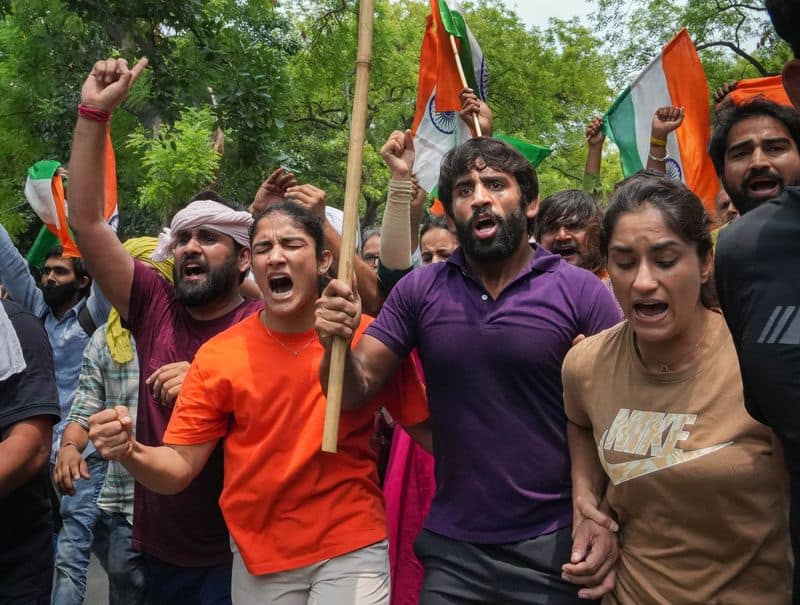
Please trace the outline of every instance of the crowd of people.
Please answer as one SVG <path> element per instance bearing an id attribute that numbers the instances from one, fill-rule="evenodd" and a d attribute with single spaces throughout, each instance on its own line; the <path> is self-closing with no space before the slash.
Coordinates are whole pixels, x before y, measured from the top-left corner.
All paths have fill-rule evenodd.
<path id="1" fill-rule="evenodd" d="M 83 85 L 69 168 L 69 220 L 81 257 L 68 257 L 60 246 L 47 254 L 38 280 L 0 224 L 0 278 L 7 296 L 0 305 L 0 508 L 0 603 L 76 605 L 84 601 L 92 552 L 107 572 L 111 604 L 427 605 L 544 603 L 786 605 L 800 601 L 800 437 L 800 416 L 793 408 L 800 382 L 800 293 L 793 263 L 800 253 L 800 18 L 797 2 L 769 0 L 772 21 L 798 57 L 786 63 L 782 78 L 793 108 L 758 97 L 734 104 L 728 85 L 715 93 L 715 120 L 708 151 L 721 183 L 716 200 L 703 200 L 665 173 L 666 142 L 683 123 L 684 109 L 666 106 L 654 111 L 647 169 L 624 179 L 604 200 L 601 189 L 603 118 L 592 118 L 586 127 L 587 161 L 581 188 L 541 194 L 535 169 L 516 148 L 492 136 L 491 110 L 469 89 L 462 91 L 462 119 L 483 131 L 444 155 L 437 193 L 443 214 L 430 213 L 414 174 L 414 141 L 410 131 L 393 131 L 380 152 L 391 175 L 382 222 L 361 234 L 354 275 L 335 275 L 341 244 L 342 213 L 326 204 L 324 192 L 280 167 L 266 178 L 246 211 L 207 189 L 188 201 L 160 234 L 121 241 L 104 217 L 104 151 L 107 123 L 148 64 L 111 59 L 97 61 Z M 346 340 L 337 454 L 321 451 L 333 340 Z"/>

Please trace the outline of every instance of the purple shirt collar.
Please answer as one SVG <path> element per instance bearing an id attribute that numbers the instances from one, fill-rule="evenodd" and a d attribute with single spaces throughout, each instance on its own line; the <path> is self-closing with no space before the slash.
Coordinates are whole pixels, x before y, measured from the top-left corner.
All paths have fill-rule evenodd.
<path id="1" fill-rule="evenodd" d="M 535 272 L 554 272 L 558 267 L 562 259 L 559 255 L 553 254 L 546 250 L 543 246 L 533 243 L 531 245 L 534 250 L 534 254 L 529 264 L 515 279 L 515 280 L 524 275 Z M 447 263 L 456 266 L 463 275 L 473 276 L 461 247 L 458 247 L 446 261 Z"/>

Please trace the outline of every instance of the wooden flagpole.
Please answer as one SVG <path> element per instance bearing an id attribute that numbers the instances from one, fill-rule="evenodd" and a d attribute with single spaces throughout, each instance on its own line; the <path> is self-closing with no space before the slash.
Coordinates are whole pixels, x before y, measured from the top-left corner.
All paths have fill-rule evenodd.
<path id="1" fill-rule="evenodd" d="M 353 275 L 360 190 L 364 139 L 365 135 L 368 105 L 369 80 L 371 67 L 374 13 L 374 0 L 360 0 L 358 39 L 356 63 L 356 80 L 353 107 L 350 124 L 350 132 L 345 191 L 343 228 L 338 267 L 338 278 L 349 282 Z M 344 369 L 348 344 L 344 339 L 334 338 L 332 345 L 326 408 L 323 432 L 322 451 L 334 453 L 337 449 Z"/>
<path id="2" fill-rule="evenodd" d="M 469 88 L 460 58 L 456 41 L 455 36 L 450 33 L 449 38 L 454 55 L 456 64 L 463 88 Z M 479 122 L 478 114 L 473 114 L 473 120 L 476 136 L 482 136 L 482 131 Z"/>

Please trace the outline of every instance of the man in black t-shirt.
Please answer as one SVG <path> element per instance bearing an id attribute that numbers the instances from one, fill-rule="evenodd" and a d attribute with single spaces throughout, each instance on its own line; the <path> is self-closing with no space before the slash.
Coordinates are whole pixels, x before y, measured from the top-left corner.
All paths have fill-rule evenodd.
<path id="1" fill-rule="evenodd" d="M 782 443 L 791 483 L 791 533 L 795 561 L 800 563 L 800 266 L 800 114 L 787 109 L 782 114 L 786 119 L 778 120 L 774 111 L 771 116 L 750 119 L 756 127 L 738 137 L 727 136 L 721 148 L 717 148 L 715 166 L 742 217 L 721 232 L 716 251 L 715 274 L 720 303 L 737 348 L 747 409 L 753 417 L 771 427 Z M 800 51 L 800 2 L 785 0 L 766 0 L 777 32 L 787 38 L 797 55 Z M 787 62 L 783 71 L 784 85 L 795 106 L 800 108 L 800 60 Z M 748 199 L 740 205 L 724 176 L 731 178 L 731 164 L 738 163 L 739 189 Z M 800 564 L 795 565 L 794 602 L 800 602 Z M 780 191 L 771 196 L 763 195 L 778 182 Z M 711 154 L 716 155 L 712 138 Z"/>
<path id="2" fill-rule="evenodd" d="M 42 323 L 18 304 L 4 300 L 0 302 L 0 334 L 4 343 L 0 375 L 5 376 L 0 382 L 0 603 L 20 603 L 42 605 L 49 603 L 53 571 L 53 533 L 48 470 L 53 425 L 59 420 L 59 405 L 50 344 Z"/>

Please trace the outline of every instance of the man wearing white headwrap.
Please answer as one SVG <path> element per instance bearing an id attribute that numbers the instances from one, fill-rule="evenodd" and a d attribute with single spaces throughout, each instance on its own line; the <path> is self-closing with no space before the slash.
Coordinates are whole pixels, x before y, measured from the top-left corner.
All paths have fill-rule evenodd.
<path id="1" fill-rule="evenodd" d="M 239 283 L 250 267 L 250 254 L 246 234 L 250 218 L 230 207 L 212 191 L 196 196 L 203 202 L 179 212 L 172 222 L 165 250 L 174 256 L 174 287 L 144 263 L 133 260 L 103 219 L 103 157 L 106 123 L 97 120 L 119 104 L 147 63 L 144 59 L 131 70 L 122 58 L 98 62 L 82 88 L 81 103 L 95 111 L 79 113 L 71 157 L 71 185 L 70 223 L 90 271 L 136 340 L 140 368 L 139 399 L 135 430 L 138 440 L 150 445 L 161 445 L 163 434 L 172 412 L 171 404 L 159 400 L 147 378 L 165 366 L 192 360 L 198 348 L 208 339 L 264 307 L 261 300 L 244 300 L 239 293 Z M 227 530 L 217 503 L 222 485 L 222 461 L 219 449 L 189 488 L 178 496 L 162 496 L 135 485 L 133 547 L 143 553 L 149 599 L 155 603 L 230 604 L 231 555 Z"/>
<path id="2" fill-rule="evenodd" d="M 197 228 L 212 230 L 229 236 L 236 242 L 244 247 L 249 247 L 249 229 L 254 217 L 248 212 L 235 210 L 213 199 L 197 199 L 175 214 L 169 228 L 164 228 L 158 238 L 158 244 L 152 255 L 153 260 L 158 261 L 166 260 L 170 256 L 178 242 L 178 235 L 182 232 Z"/>

